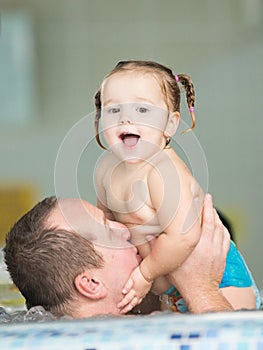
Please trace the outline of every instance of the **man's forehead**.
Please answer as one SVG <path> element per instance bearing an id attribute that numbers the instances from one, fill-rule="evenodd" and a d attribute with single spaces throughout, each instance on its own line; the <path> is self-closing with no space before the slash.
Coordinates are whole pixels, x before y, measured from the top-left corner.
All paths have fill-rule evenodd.
<path id="1" fill-rule="evenodd" d="M 100 210 L 91 204 L 83 200 L 79 199 L 71 199 L 67 198 L 65 199 L 58 199 L 58 204 L 52 212 L 48 218 L 46 222 L 49 227 L 55 227 L 56 229 L 63 230 L 71 232 L 75 232 L 92 241 L 98 240 L 98 234 L 103 233 L 104 227 L 103 223 L 98 221 L 98 213 Z"/>
<path id="2" fill-rule="evenodd" d="M 61 198 L 59 199 L 58 200 L 58 205 L 61 210 L 69 210 L 69 209 L 77 211 L 78 210 L 83 210 L 88 213 L 94 209 L 92 208 L 95 208 L 91 203 L 87 202 L 86 201 L 79 198 Z"/>
<path id="3" fill-rule="evenodd" d="M 64 198 L 62 199 L 58 199 L 58 204 L 49 217 L 47 221 L 49 225 L 55 226 L 61 229 L 79 231 L 79 229 L 85 222 L 85 225 L 93 224 L 95 219 L 94 216 L 94 211 L 97 209 L 93 205 L 81 199 Z"/>

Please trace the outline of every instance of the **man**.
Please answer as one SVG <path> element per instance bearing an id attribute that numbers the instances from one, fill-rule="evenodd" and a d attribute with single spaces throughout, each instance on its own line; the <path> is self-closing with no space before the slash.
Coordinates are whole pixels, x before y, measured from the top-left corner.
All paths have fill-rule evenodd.
<path id="1" fill-rule="evenodd" d="M 28 309 L 39 304 L 57 316 L 67 315 L 76 318 L 80 318 L 103 314 L 120 315 L 120 310 L 116 307 L 122 296 L 121 291 L 124 284 L 132 270 L 139 265 L 139 259 L 136 248 L 128 242 L 130 234 L 127 228 L 122 224 L 107 220 L 103 212 L 89 203 L 78 199 L 58 199 L 50 197 L 39 203 L 17 222 L 8 234 L 4 250 L 7 267 L 13 281 L 25 298 Z M 203 214 L 202 235 L 198 245 L 183 265 L 170 275 L 171 282 L 176 285 L 187 304 L 190 312 L 222 311 L 231 310 L 231 306 L 222 295 L 218 286 L 223 274 L 226 256 L 229 246 L 229 235 L 221 223 L 213 207 L 211 196 L 207 194 L 205 202 Z"/>

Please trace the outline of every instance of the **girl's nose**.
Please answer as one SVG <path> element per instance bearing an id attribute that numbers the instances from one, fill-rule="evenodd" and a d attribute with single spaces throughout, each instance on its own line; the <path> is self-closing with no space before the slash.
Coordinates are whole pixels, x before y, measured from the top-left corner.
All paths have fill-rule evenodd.
<path id="1" fill-rule="evenodd" d="M 120 113 L 119 122 L 120 125 L 125 124 L 133 124 L 132 111 L 130 106 L 123 106 Z"/>
<path id="2" fill-rule="evenodd" d="M 119 124 L 122 125 L 129 124 L 133 124 L 132 118 L 131 118 L 128 116 L 127 116 L 126 112 L 125 114 L 123 113 L 125 115 L 121 116 L 120 116 L 119 120 Z"/>
<path id="3" fill-rule="evenodd" d="M 130 120 L 129 119 L 125 120 L 121 119 L 119 122 L 120 125 L 125 124 L 132 124 L 134 123 Z"/>

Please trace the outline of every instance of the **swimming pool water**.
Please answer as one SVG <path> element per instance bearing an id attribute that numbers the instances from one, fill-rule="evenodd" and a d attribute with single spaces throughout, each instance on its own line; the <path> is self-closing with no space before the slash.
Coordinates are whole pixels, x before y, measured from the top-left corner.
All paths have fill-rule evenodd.
<path id="1" fill-rule="evenodd" d="M 7 324 L 1 325 L 0 332 L 0 349 L 17 349 L 21 350 L 28 349 L 54 349 L 109 350 L 171 350 L 198 350 L 202 349 L 215 350 L 263 350 L 263 311 L 248 312 L 238 312 L 198 315 L 159 314 L 154 316 L 139 316 L 120 318 L 102 318 L 68 321 L 69 320 L 39 323 Z"/>

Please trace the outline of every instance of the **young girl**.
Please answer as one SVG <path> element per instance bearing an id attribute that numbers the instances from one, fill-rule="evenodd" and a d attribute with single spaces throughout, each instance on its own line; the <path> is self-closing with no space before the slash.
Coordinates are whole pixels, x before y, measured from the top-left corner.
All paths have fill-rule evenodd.
<path id="1" fill-rule="evenodd" d="M 180 74 L 174 75 L 171 70 L 155 62 L 141 61 L 121 62 L 105 77 L 95 98 L 96 110 L 95 126 L 96 138 L 99 145 L 104 148 L 99 137 L 99 122 L 101 118 L 103 135 L 111 151 L 102 158 L 96 172 L 96 182 L 98 198 L 98 206 L 106 213 L 108 218 L 122 222 L 129 227 L 131 234 L 131 241 L 136 245 L 143 260 L 138 268 L 133 271 L 123 290 L 124 297 L 118 305 L 122 313 L 126 313 L 142 300 L 151 287 L 159 295 L 166 291 L 173 310 L 184 311 L 184 305 L 177 292 L 169 283 L 169 273 L 177 268 L 189 255 L 199 241 L 203 192 L 184 163 L 169 145 L 170 138 L 176 133 L 180 117 L 180 83 L 184 88 L 193 126 L 188 131 L 195 127 L 194 103 L 195 99 L 193 83 L 188 75 Z M 236 309 L 259 307 L 259 301 L 256 297 L 257 289 L 243 259 L 233 243 L 231 243 L 224 276 L 220 286 L 224 295 Z M 171 264 L 170 255 L 174 256 L 174 263 Z"/>

